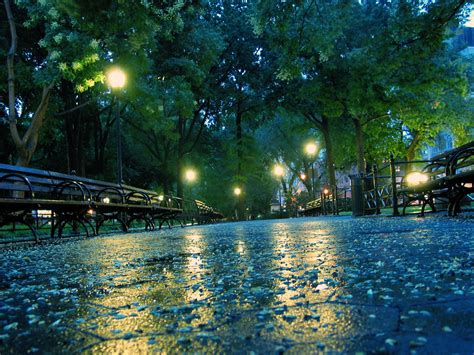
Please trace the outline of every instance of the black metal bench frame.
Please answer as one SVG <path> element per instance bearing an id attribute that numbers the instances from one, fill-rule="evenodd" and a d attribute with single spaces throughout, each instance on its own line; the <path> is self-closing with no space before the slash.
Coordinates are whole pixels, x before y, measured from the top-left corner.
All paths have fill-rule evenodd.
<path id="1" fill-rule="evenodd" d="M 165 222 L 171 227 L 170 220 L 178 219 L 182 211 L 175 197 L 168 196 L 160 196 L 154 192 L 120 184 L 116 184 L 48 171 L 0 164 L 0 227 L 13 223 L 25 224 L 34 235 L 36 241 L 40 240 L 33 221 L 39 218 L 38 210 L 46 210 L 51 211 L 51 237 L 61 237 L 66 224 L 81 225 L 85 232 L 86 236 L 97 235 L 102 225 L 108 220 L 118 220 L 124 233 L 129 230 L 133 222 L 138 220 L 145 221 L 145 230 L 154 230 L 158 224 L 160 229 Z"/>
<path id="2" fill-rule="evenodd" d="M 433 212 L 436 212 L 436 206 L 435 201 L 439 200 L 444 201 L 448 205 L 447 210 L 449 216 L 456 216 L 460 211 L 460 207 L 461 203 L 466 196 L 474 192 L 473 186 L 474 182 L 474 141 L 465 145 L 451 150 L 434 157 L 430 160 L 421 171 L 429 176 L 429 181 L 415 186 L 406 186 L 402 178 L 401 188 L 397 190 L 397 186 L 393 187 L 396 195 L 404 197 L 403 208 L 402 214 L 405 214 L 406 209 L 412 202 L 416 201 L 422 205 L 421 215 L 424 215 L 427 206 L 429 206 Z M 394 204 L 394 215 L 397 208 L 398 204 Z"/>

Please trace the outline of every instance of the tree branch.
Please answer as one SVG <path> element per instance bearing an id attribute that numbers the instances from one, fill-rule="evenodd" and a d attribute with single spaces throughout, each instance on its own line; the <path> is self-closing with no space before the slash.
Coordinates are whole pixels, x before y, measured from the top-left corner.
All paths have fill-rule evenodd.
<path id="1" fill-rule="evenodd" d="M 48 106 L 50 94 L 54 84 L 52 83 L 47 86 L 43 86 L 42 97 L 40 103 L 34 115 L 31 123 L 22 139 L 22 144 L 25 145 L 33 134 L 38 130 L 42 123 L 45 112 Z"/>
<path id="2" fill-rule="evenodd" d="M 390 115 L 387 113 L 385 114 L 383 114 L 378 116 L 372 117 L 368 119 L 361 123 L 361 126 L 363 126 L 367 124 L 372 121 L 377 120 L 381 118 L 387 117 Z"/>
<path id="3" fill-rule="evenodd" d="M 17 44 L 17 36 L 15 24 L 14 19 L 9 0 L 4 0 L 4 3 L 7 15 L 9 26 L 11 38 L 11 45 L 7 57 L 8 85 L 9 104 L 8 115 L 9 126 L 12 138 L 16 147 L 20 149 L 22 145 L 22 141 L 20 137 L 16 123 L 16 112 L 15 105 L 16 101 L 15 88 L 14 57 L 16 52 Z"/>
<path id="4" fill-rule="evenodd" d="M 89 105 L 92 101 L 93 103 L 93 99 L 91 99 L 87 101 L 86 102 L 79 105 L 75 107 L 64 111 L 59 113 L 56 113 L 55 116 L 63 116 L 71 113 L 76 111 L 77 110 L 81 109 L 83 107 Z"/>

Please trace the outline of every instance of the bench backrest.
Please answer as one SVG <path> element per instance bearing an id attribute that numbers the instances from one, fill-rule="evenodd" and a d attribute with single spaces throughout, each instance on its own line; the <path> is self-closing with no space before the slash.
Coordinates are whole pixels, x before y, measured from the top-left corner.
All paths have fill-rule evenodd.
<path id="1" fill-rule="evenodd" d="M 162 195 L 155 192 L 127 185 L 107 182 L 83 177 L 38 169 L 21 167 L 4 164 L 0 164 L 0 198 L 43 199 L 88 201 L 97 203 L 150 205 L 170 209 L 180 209 L 192 214 L 211 216 L 215 218 L 223 218 L 222 214 L 201 201 L 181 199 L 172 196 Z"/>
<path id="2" fill-rule="evenodd" d="M 64 199 L 100 202 L 104 203 L 131 204 L 145 204 L 149 205 L 154 204 L 165 207 L 170 207 L 179 208 L 177 202 L 170 196 L 160 196 L 155 192 L 124 185 L 86 178 L 74 175 L 65 174 L 37 169 L 13 166 L 5 164 L 0 164 L 0 197 L 4 197 L 47 199 Z"/>

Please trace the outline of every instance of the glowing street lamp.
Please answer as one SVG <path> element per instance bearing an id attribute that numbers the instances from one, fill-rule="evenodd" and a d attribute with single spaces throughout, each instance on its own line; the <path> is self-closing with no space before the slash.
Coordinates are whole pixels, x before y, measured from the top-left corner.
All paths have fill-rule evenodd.
<path id="1" fill-rule="evenodd" d="M 109 69 L 106 76 L 107 76 L 107 81 L 109 85 L 112 89 L 119 89 L 124 87 L 126 83 L 126 74 L 118 67 L 114 67 Z"/>
<path id="2" fill-rule="evenodd" d="M 125 86 L 126 80 L 126 75 L 121 69 L 117 67 L 112 67 L 106 74 L 108 84 L 114 93 L 116 100 L 116 117 L 117 143 L 117 181 L 120 185 L 123 181 L 122 153 L 122 139 L 121 134 L 120 111 L 120 104 L 118 96 L 117 91 Z"/>
<path id="3" fill-rule="evenodd" d="M 234 195 L 239 196 L 240 196 L 242 192 L 241 188 L 237 187 L 235 188 L 234 189 Z"/>
<path id="4" fill-rule="evenodd" d="M 316 154 L 317 150 L 317 146 L 316 144 L 311 142 L 306 145 L 305 148 L 306 153 L 310 156 L 314 156 Z"/>
<path id="5" fill-rule="evenodd" d="M 281 165 L 277 164 L 276 164 L 273 169 L 273 174 L 278 178 L 281 180 L 283 177 L 285 173 L 285 171 L 283 167 Z M 282 216 L 282 207 L 281 198 L 282 200 L 281 191 L 281 185 L 279 182 L 278 195 L 279 209 L 280 215 L 280 219 Z"/>
<path id="6" fill-rule="evenodd" d="M 274 175 L 278 177 L 282 177 L 284 174 L 284 169 L 281 165 L 277 164 L 276 164 L 273 169 L 273 171 Z"/>
<path id="7" fill-rule="evenodd" d="M 189 182 L 194 182 L 196 180 L 197 176 L 197 172 L 191 169 L 187 169 L 185 173 L 185 179 Z"/>

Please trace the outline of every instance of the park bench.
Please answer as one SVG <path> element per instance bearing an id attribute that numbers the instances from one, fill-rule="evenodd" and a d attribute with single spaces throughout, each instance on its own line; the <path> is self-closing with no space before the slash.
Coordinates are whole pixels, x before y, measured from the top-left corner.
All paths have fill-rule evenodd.
<path id="1" fill-rule="evenodd" d="M 422 208 L 421 213 L 423 216 L 427 205 L 434 212 L 437 210 L 436 205 L 442 204 L 447 205 L 448 215 L 455 216 L 460 210 L 462 201 L 474 192 L 473 186 L 474 180 L 474 141 L 459 147 L 448 151 L 431 158 L 421 170 L 422 173 L 426 180 L 418 184 L 410 186 L 406 180 L 410 175 L 406 175 L 401 179 L 400 187 L 396 192 L 398 196 L 402 197 L 403 215 L 406 211 L 406 208 L 414 202 L 421 204 Z"/>
<path id="2" fill-rule="evenodd" d="M 194 223 L 200 224 L 213 223 L 224 218 L 223 214 L 217 210 L 207 205 L 203 202 L 198 200 L 184 200 L 180 199 L 179 204 L 182 208 L 183 212 L 180 214 L 179 219 L 182 225 L 188 224 L 194 225 Z"/>
<path id="3" fill-rule="evenodd" d="M 391 156 L 390 162 L 378 169 L 374 165 L 372 173 L 362 176 L 364 210 L 363 214 L 374 213 L 380 213 L 380 209 L 386 207 L 392 207 L 393 215 L 399 215 L 398 207 L 402 207 L 402 214 L 405 215 L 410 207 L 416 206 L 421 207 L 421 215 L 424 215 L 428 206 L 434 212 L 441 208 L 446 208 L 450 217 L 458 214 L 463 203 L 470 203 L 471 196 L 474 192 L 473 188 L 474 178 L 474 141 L 464 145 L 435 156 L 428 160 L 404 161 L 397 161 Z M 415 167 L 416 171 L 410 168 L 402 169 L 402 167 Z M 388 174 L 383 172 L 388 169 L 390 170 Z M 413 181 L 413 178 L 418 178 L 418 181 Z"/>
<path id="4" fill-rule="evenodd" d="M 351 196 L 350 189 L 346 188 L 340 188 L 335 186 L 331 189 L 327 189 L 327 191 L 322 191 L 319 193 L 319 197 L 308 202 L 304 206 L 304 208 L 299 211 L 299 214 L 305 216 L 309 216 L 330 215 L 328 214 L 338 215 L 340 211 L 345 211 L 350 210 Z"/>
<path id="5" fill-rule="evenodd" d="M 319 216 L 322 212 L 322 200 L 323 199 L 319 198 L 318 199 L 312 200 L 307 203 L 306 204 L 304 208 L 300 212 L 301 215 L 306 216 Z"/>
<path id="6" fill-rule="evenodd" d="M 22 224 L 28 227 L 38 242 L 37 228 L 44 224 L 49 223 L 51 227 L 50 233 L 52 237 L 61 236 L 65 226 L 69 224 L 82 226 L 87 236 L 98 234 L 101 226 L 108 220 L 118 221 L 123 231 L 128 231 L 134 221 L 140 220 L 145 222 L 145 229 L 154 229 L 158 221 L 160 229 L 162 224 L 178 217 L 183 212 L 174 198 L 169 196 L 161 196 L 153 192 L 121 184 L 112 183 L 48 171 L 0 164 L 0 227 L 10 224 Z"/>

